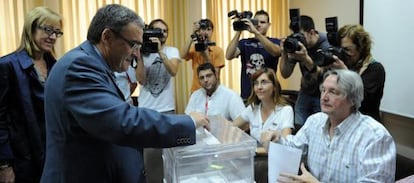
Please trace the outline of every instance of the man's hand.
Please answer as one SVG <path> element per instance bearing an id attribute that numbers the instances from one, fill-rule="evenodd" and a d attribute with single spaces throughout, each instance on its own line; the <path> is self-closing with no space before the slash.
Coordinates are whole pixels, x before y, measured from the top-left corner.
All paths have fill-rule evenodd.
<path id="1" fill-rule="evenodd" d="M 157 43 L 157 46 L 159 52 L 162 48 L 162 45 L 160 39 L 157 37 L 150 37 L 149 40 L 153 43 Z"/>
<path id="2" fill-rule="evenodd" d="M 243 21 L 248 27 L 247 31 L 249 31 L 251 33 L 256 34 L 260 34 L 260 33 L 256 28 L 254 24 L 252 23 L 250 19 L 244 18 L 240 20 Z"/>
<path id="3" fill-rule="evenodd" d="M 281 173 L 277 180 L 280 183 L 319 183 L 319 182 L 305 167 L 304 163 L 301 163 L 301 167 L 300 168 L 302 172 L 302 175 L 297 175 L 291 174 Z"/>
<path id="4" fill-rule="evenodd" d="M 208 130 L 210 129 L 209 122 L 209 121 L 206 116 L 198 112 L 192 112 L 191 111 L 190 116 L 193 120 L 195 122 L 196 128 L 203 127 L 207 129 Z"/>
<path id="5" fill-rule="evenodd" d="M 14 183 L 15 181 L 15 175 L 12 167 L 6 167 L 8 168 L 4 168 L 0 170 L 0 183 Z"/>

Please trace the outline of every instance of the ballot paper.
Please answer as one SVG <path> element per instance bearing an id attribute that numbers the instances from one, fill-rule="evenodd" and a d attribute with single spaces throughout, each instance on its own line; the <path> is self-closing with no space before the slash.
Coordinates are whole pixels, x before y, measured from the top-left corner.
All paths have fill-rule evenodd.
<path id="1" fill-rule="evenodd" d="M 271 141 L 269 145 L 268 158 L 268 182 L 277 182 L 277 178 L 278 178 L 280 173 L 289 173 L 297 175 L 298 173 L 301 157 L 302 153 L 301 149 L 294 148 L 292 147 L 286 146 L 272 142 Z"/>
<path id="2" fill-rule="evenodd" d="M 212 145 L 221 144 L 219 140 L 210 132 L 204 128 L 200 128 L 196 130 L 197 137 L 199 138 L 197 143 L 202 143 L 208 145 Z"/>

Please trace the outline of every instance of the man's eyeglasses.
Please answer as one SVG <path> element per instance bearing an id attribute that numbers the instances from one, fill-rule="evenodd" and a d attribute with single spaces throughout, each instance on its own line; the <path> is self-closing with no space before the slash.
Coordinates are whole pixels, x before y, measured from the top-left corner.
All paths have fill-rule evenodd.
<path id="1" fill-rule="evenodd" d="M 59 30 L 56 30 L 49 26 L 38 26 L 38 28 L 42 30 L 47 34 L 50 36 L 54 34 L 55 34 L 57 38 L 61 37 L 63 34 L 64 33 Z"/>
<path id="2" fill-rule="evenodd" d="M 141 49 L 142 45 L 142 43 L 141 42 L 133 41 L 129 40 L 124 37 L 119 33 L 115 31 L 113 31 L 116 35 L 127 43 L 128 43 L 128 44 L 131 48 L 131 49 L 135 50 L 136 49 Z"/>

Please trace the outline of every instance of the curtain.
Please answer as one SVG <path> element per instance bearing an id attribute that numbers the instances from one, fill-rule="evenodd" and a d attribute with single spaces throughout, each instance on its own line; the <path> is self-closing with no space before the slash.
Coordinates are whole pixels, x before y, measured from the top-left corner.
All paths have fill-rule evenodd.
<path id="1" fill-rule="evenodd" d="M 20 44 L 24 21 L 24 16 L 27 12 L 33 8 L 42 4 L 40 0 L 25 1 L 23 0 L 0 0 L 0 24 L 2 28 L 0 32 L 0 57 L 10 53 L 14 51 L 18 48 Z"/>
<path id="2" fill-rule="evenodd" d="M 56 42 L 56 52 L 58 57 L 62 56 L 67 51 L 78 45 L 85 40 L 89 24 L 97 9 L 107 4 L 122 4 L 137 12 L 144 20 L 147 23 L 156 18 L 163 18 L 168 23 L 170 27 L 174 26 L 172 21 L 180 22 L 172 10 L 177 7 L 169 6 L 183 2 L 178 0 L 94 0 L 89 0 L 85 1 L 81 0 L 61 0 L 59 1 L 53 0 L 0 0 L 0 25 L 3 25 L 3 29 L 0 32 L 0 57 L 13 51 L 19 46 L 21 34 L 26 13 L 36 6 L 45 6 L 62 15 L 63 19 L 63 29 L 64 35 Z M 167 43 L 171 44 L 173 39 L 168 39 Z"/>
<path id="3" fill-rule="evenodd" d="M 152 19 L 163 18 L 171 27 L 171 19 L 167 18 L 173 16 L 166 16 L 172 12 L 172 7 L 165 5 L 171 3 L 167 0 L 92 0 L 87 1 L 73 0 L 62 0 L 61 3 L 62 10 L 62 14 L 64 18 L 64 29 L 65 35 L 64 46 L 64 50 L 69 50 L 74 47 L 78 45 L 86 39 L 87 31 L 90 22 L 93 17 L 98 9 L 103 6 L 109 4 L 120 4 L 128 7 L 133 10 L 144 19 L 145 23 L 149 23 Z M 171 39 L 168 39 L 166 44 L 171 43 Z"/>

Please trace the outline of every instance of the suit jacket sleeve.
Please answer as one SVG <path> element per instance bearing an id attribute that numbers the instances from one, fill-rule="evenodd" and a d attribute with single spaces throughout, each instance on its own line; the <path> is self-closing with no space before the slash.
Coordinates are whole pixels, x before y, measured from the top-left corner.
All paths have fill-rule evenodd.
<path id="1" fill-rule="evenodd" d="M 7 100 L 11 97 L 8 95 L 10 88 L 10 70 L 11 66 L 4 59 L 0 59 L 0 160 L 9 160 L 14 158 L 12 152 L 9 141 L 9 134 L 8 127 L 10 122 L 10 118 L 8 110 L 9 105 L 7 104 L 11 103 Z"/>
<path id="2" fill-rule="evenodd" d="M 195 126 L 193 121 L 188 115 L 167 115 L 161 114 L 153 110 L 131 106 L 120 97 L 110 71 L 108 67 L 102 65 L 102 61 L 90 56 L 78 57 L 68 68 L 63 86 L 64 104 L 80 127 L 90 134 L 98 138 L 117 144 L 138 147 L 169 147 L 183 145 L 190 145 L 195 143 Z"/>

